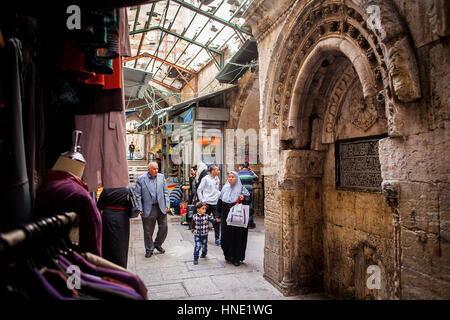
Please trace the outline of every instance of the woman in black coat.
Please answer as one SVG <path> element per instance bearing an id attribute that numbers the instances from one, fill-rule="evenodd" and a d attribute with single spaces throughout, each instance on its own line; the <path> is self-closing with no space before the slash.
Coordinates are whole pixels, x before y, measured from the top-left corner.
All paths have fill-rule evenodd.
<path id="1" fill-rule="evenodd" d="M 242 185 L 237 172 L 233 171 L 228 173 L 228 181 L 223 188 L 217 206 L 218 213 L 221 218 L 221 245 L 223 252 L 226 261 L 232 263 L 236 266 L 239 266 L 241 262 L 245 260 L 245 253 L 247 244 L 248 232 L 248 228 L 232 226 L 227 225 L 226 219 L 231 208 L 237 203 L 238 199 L 243 204 L 250 204 L 250 195 L 247 189 Z"/>
<path id="2" fill-rule="evenodd" d="M 99 210 L 103 210 L 102 215 L 102 257 L 112 262 L 125 268 L 127 267 L 128 249 L 129 245 L 130 227 L 129 216 L 131 209 L 131 205 L 128 194 L 128 187 L 123 187 L 121 188 L 114 188 L 104 189 L 101 194 L 98 201 L 97 206 Z"/>

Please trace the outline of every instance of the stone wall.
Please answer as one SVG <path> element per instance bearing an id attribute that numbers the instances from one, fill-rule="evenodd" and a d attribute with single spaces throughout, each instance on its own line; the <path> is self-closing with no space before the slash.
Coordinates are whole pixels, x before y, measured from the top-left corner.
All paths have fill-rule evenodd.
<path id="1" fill-rule="evenodd" d="M 339 297 L 349 298 L 428 299 L 450 299 L 449 201 L 450 177 L 449 119 L 450 99 L 450 2 L 443 0 L 369 0 L 319 1 L 315 0 L 281 1 L 255 0 L 244 15 L 258 42 L 260 97 L 260 128 L 280 130 L 280 161 L 275 176 L 264 176 L 266 240 L 264 264 L 266 278 L 286 294 L 292 294 L 321 282 L 325 289 Z M 385 126 L 358 132 L 355 136 L 372 135 L 371 131 L 389 134 L 380 143 L 379 151 L 382 176 L 382 193 L 369 194 L 336 190 L 334 183 L 334 140 L 349 137 L 353 120 L 349 119 L 354 104 L 336 100 L 336 104 L 326 106 L 324 99 L 333 103 L 334 91 L 315 91 L 315 99 L 305 103 L 311 94 L 311 83 L 321 82 L 330 83 L 329 90 L 339 87 L 338 81 L 320 73 L 320 67 L 329 52 L 340 52 L 349 60 L 360 81 L 363 100 L 360 110 L 365 112 L 364 124 L 370 123 L 375 111 L 380 122 L 385 111 Z M 375 291 L 365 290 L 367 264 L 379 265 L 382 277 L 381 289 Z M 324 154 L 322 177 L 305 174 L 313 161 L 300 161 L 309 155 L 307 148 Z M 368 14 L 374 4 L 380 9 L 379 28 L 368 23 L 373 17 Z M 325 105 L 325 110 L 316 110 L 317 118 L 308 122 L 315 106 Z M 299 160 L 294 161 L 300 168 L 290 165 L 286 153 Z M 322 128 L 322 135 L 313 134 L 317 127 Z M 301 173 L 292 175 L 283 174 L 295 170 Z M 323 249 L 323 255 L 316 254 Z"/>

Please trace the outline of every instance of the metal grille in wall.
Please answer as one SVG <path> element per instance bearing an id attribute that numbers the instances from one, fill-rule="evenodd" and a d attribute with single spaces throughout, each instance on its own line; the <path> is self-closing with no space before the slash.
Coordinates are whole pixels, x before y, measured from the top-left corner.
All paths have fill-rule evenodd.
<path id="1" fill-rule="evenodd" d="M 378 148 L 379 140 L 387 136 L 375 136 L 363 138 L 335 141 L 336 163 L 336 189 L 356 191 L 381 192 L 381 185 L 382 181 Z"/>

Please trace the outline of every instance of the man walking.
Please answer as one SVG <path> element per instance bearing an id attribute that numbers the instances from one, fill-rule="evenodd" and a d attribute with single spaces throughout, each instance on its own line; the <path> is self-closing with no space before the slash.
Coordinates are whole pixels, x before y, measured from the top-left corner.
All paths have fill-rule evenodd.
<path id="1" fill-rule="evenodd" d="M 217 204 L 220 194 L 220 182 L 219 178 L 220 170 L 217 166 L 213 165 L 210 168 L 210 174 L 206 176 L 202 179 L 200 184 L 197 190 L 197 194 L 199 201 L 207 204 L 206 213 L 208 215 L 213 214 L 215 218 L 219 218 L 217 210 Z M 214 229 L 215 233 L 215 244 L 220 246 L 220 222 L 213 222 Z"/>
<path id="2" fill-rule="evenodd" d="M 141 209 L 140 212 L 143 224 L 145 249 L 146 251 L 145 257 L 151 257 L 155 248 L 161 253 L 166 252 L 162 247 L 162 245 L 167 236 L 168 231 L 167 218 L 166 212 L 170 210 L 170 205 L 168 187 L 163 174 L 158 173 L 158 164 L 155 162 L 150 162 L 148 166 L 148 173 L 142 175 L 137 179 L 135 189 L 136 196 Z M 158 232 L 155 240 L 153 243 L 153 235 L 156 222 L 158 222 Z"/>
<path id="3" fill-rule="evenodd" d="M 248 162 L 244 162 L 246 163 L 242 166 L 242 168 L 238 173 L 240 180 L 243 186 L 249 191 L 251 199 L 250 208 L 250 215 L 249 219 L 248 228 L 251 229 L 255 228 L 256 226 L 254 222 L 254 209 L 253 186 L 253 182 L 257 182 L 258 181 L 258 177 L 253 171 L 250 167 Z"/>

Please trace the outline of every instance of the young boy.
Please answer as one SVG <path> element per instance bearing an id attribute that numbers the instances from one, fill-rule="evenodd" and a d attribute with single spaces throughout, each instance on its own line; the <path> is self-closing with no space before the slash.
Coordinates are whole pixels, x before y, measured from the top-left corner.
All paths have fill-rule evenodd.
<path id="1" fill-rule="evenodd" d="M 194 249 L 194 265 L 198 265 L 199 252 L 202 247 L 202 253 L 201 257 L 205 259 L 207 252 L 207 247 L 209 226 L 208 222 L 211 221 L 220 222 L 220 218 L 215 218 L 212 216 L 206 215 L 206 203 L 202 202 L 198 202 L 196 205 L 196 209 L 197 213 L 194 214 L 193 218 L 193 228 L 192 232 L 194 235 L 195 246 Z"/>

